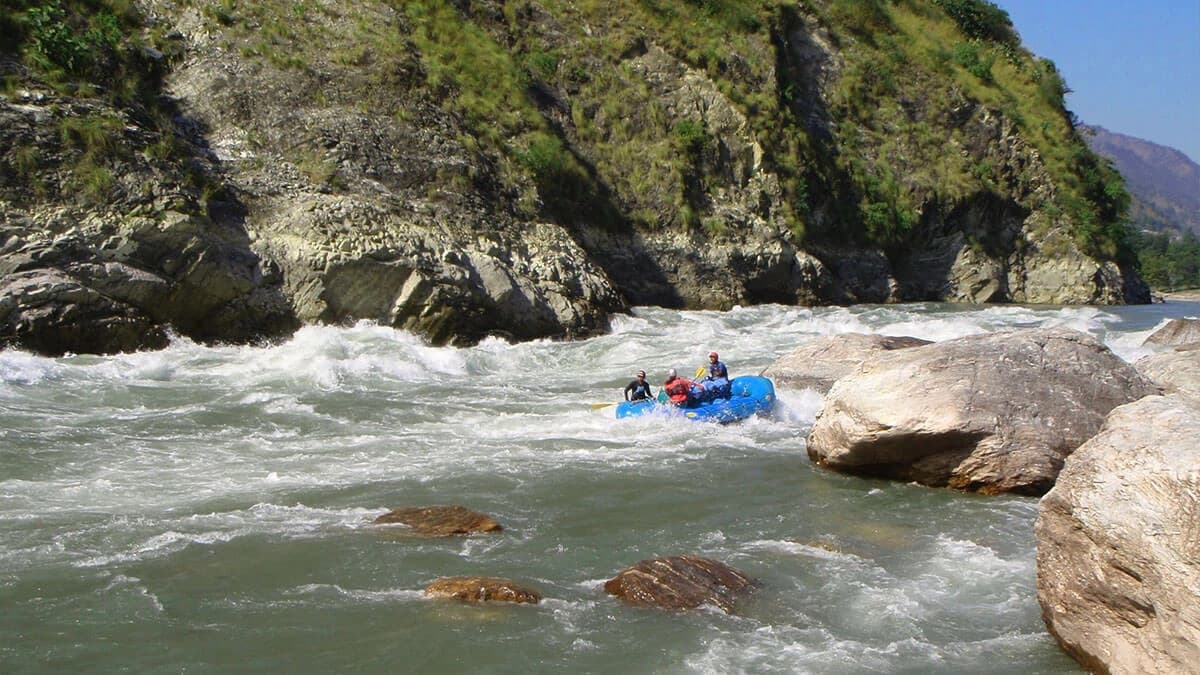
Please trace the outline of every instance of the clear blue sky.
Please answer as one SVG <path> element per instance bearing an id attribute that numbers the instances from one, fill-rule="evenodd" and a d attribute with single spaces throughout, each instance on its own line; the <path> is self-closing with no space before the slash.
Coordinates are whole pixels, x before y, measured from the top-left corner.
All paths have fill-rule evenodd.
<path id="1" fill-rule="evenodd" d="M 1027 49 L 1054 62 L 1072 91 L 1067 97 L 1067 105 L 1083 122 L 1181 150 L 1193 160 L 1200 163 L 1200 0 L 991 0 L 1009 14 Z"/>

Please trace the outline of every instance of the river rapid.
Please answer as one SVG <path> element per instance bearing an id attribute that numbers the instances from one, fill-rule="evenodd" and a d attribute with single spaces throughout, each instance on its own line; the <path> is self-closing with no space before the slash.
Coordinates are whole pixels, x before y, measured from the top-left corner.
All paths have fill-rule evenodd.
<path id="1" fill-rule="evenodd" d="M 201 346 L 180 338 L 160 353 L 44 358 L 17 351 L 0 351 L 0 668 L 1 672 L 491 672 L 1080 673 L 1044 630 L 1035 594 L 1034 524 L 1038 501 L 1022 497 L 982 497 L 824 472 L 808 462 L 804 440 L 822 401 L 815 391 L 780 389 L 777 414 L 727 426 L 648 417 L 615 421 L 612 407 L 592 410 L 593 403 L 615 402 L 638 367 L 659 384 L 670 366 L 690 375 L 715 348 L 734 375 L 755 374 L 800 344 L 831 333 L 866 332 L 939 340 L 1015 327 L 1059 325 L 1090 332 L 1131 362 L 1147 352 L 1140 341 L 1170 316 L 1200 316 L 1200 302 L 1122 308 L 913 305 L 835 308 L 755 307 L 722 312 L 682 312 L 647 308 L 614 319 L 611 334 L 583 341 L 510 344 L 494 338 L 472 348 L 433 348 L 411 334 L 373 325 L 304 328 L 286 343 L 265 347 Z M 673 613 L 627 606 L 603 593 L 602 582 L 640 559 L 687 553 L 715 558 L 759 578 L 761 586 L 733 616 L 715 610 Z M 455 503 L 490 514 L 506 527 L 502 534 L 423 540 L 370 522 L 390 508 Z M 546 598 L 537 606 L 470 606 L 424 598 L 424 585 L 451 575 L 503 576 L 538 589 Z"/>

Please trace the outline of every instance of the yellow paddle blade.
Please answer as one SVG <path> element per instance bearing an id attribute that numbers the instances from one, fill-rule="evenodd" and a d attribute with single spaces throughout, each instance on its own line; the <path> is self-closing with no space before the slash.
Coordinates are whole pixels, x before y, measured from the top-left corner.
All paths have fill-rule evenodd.
<path id="1" fill-rule="evenodd" d="M 702 366 L 697 369 L 695 376 L 695 378 L 698 378 L 705 374 L 707 370 L 707 368 L 703 366 Z"/>
<path id="2" fill-rule="evenodd" d="M 616 405 L 620 402 L 614 402 L 612 403 L 595 403 L 591 404 L 591 409 L 594 410 Z"/>

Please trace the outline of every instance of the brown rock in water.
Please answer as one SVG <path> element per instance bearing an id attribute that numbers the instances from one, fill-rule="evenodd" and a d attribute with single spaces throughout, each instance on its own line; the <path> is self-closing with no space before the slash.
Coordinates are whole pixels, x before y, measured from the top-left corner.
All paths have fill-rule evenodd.
<path id="1" fill-rule="evenodd" d="M 491 577 L 450 577 L 439 579 L 427 586 L 424 592 L 428 597 L 449 598 L 471 603 L 486 602 L 503 602 L 537 604 L 541 599 L 540 593 L 522 586 L 511 580 Z"/>
<path id="2" fill-rule="evenodd" d="M 415 533 L 430 536 L 445 536 L 478 532 L 493 532 L 503 530 L 502 526 L 492 518 L 484 514 L 475 512 L 458 505 L 439 505 L 426 507 L 407 507 L 394 510 L 380 516 L 373 521 L 376 524 L 403 524 L 409 526 Z"/>
<path id="3" fill-rule="evenodd" d="M 753 588 L 755 581 L 741 572 L 717 561 L 694 556 L 685 555 L 643 560 L 623 571 L 605 583 L 605 591 L 633 604 L 677 610 L 693 609 L 705 604 L 711 604 L 729 613 L 733 611 L 736 600 Z"/>
<path id="4" fill-rule="evenodd" d="M 1189 319 L 1171 319 L 1167 323 L 1144 340 L 1143 345 L 1163 345 L 1176 346 L 1200 344 L 1200 319 Z"/>

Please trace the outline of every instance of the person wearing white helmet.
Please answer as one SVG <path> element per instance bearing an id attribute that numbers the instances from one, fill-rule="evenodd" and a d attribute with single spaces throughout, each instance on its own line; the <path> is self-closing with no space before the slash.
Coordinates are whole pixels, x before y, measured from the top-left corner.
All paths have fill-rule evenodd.
<path id="1" fill-rule="evenodd" d="M 685 378 L 679 377 L 675 368 L 670 368 L 668 372 L 668 376 L 666 380 L 663 384 L 663 390 L 672 404 L 678 406 L 686 406 L 689 402 L 692 396 L 693 383 Z"/>
<path id="2" fill-rule="evenodd" d="M 634 379 L 624 388 L 624 396 L 626 401 L 639 401 L 652 399 L 654 395 L 649 384 L 646 380 L 646 374 L 644 370 L 638 370 Z"/>

